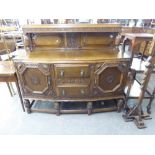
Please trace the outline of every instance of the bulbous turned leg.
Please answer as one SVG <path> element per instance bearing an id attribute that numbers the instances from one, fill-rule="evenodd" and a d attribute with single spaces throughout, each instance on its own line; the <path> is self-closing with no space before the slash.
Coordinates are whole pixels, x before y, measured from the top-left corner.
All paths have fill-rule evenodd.
<path id="1" fill-rule="evenodd" d="M 121 112 L 123 110 L 124 104 L 124 100 L 123 99 L 119 99 L 117 102 L 117 112 Z"/>
<path id="2" fill-rule="evenodd" d="M 54 108 L 56 111 L 56 115 L 59 116 L 60 114 L 60 103 L 56 102 L 54 104 Z"/>
<path id="3" fill-rule="evenodd" d="M 31 112 L 31 106 L 30 101 L 25 99 L 24 102 L 25 107 L 28 114 L 32 113 Z"/>
<path id="4" fill-rule="evenodd" d="M 92 102 L 88 102 L 87 105 L 88 115 L 91 115 L 92 114 L 92 110 L 93 106 L 92 107 Z"/>

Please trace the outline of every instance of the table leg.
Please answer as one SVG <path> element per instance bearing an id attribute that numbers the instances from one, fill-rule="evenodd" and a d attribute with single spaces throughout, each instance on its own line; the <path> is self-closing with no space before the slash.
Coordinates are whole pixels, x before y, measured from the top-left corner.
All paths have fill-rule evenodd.
<path id="1" fill-rule="evenodd" d="M 147 106 L 147 111 L 150 115 L 151 113 L 151 109 L 152 103 L 155 97 L 155 87 L 153 91 L 153 92 L 148 105 Z"/>
<path id="2" fill-rule="evenodd" d="M 18 82 L 16 80 L 15 84 L 16 82 L 16 85 L 19 96 L 22 107 L 23 111 L 25 112 L 24 104 L 23 100 L 19 86 Z"/>
<path id="3" fill-rule="evenodd" d="M 30 114 L 31 112 L 31 105 L 29 100 L 25 99 L 24 102 L 24 104 L 26 108 L 27 113 Z"/>
<path id="4" fill-rule="evenodd" d="M 145 52 L 147 48 L 149 41 L 146 41 L 146 43 L 141 57 L 141 59 L 142 61 L 145 54 Z"/>
<path id="5" fill-rule="evenodd" d="M 59 116 L 60 114 L 60 103 L 59 102 L 55 102 L 54 105 L 54 107 L 56 111 L 56 115 Z"/>
<path id="6" fill-rule="evenodd" d="M 134 38 L 131 42 L 131 57 L 132 61 L 134 57 L 134 49 L 136 44 L 136 40 Z"/>
<path id="7" fill-rule="evenodd" d="M 92 113 L 93 107 L 92 102 L 88 102 L 87 105 L 88 116 L 89 115 L 93 114 Z"/>
<path id="8" fill-rule="evenodd" d="M 16 95 L 15 91 L 11 82 L 9 82 L 9 85 L 11 89 L 13 95 Z"/>
<path id="9" fill-rule="evenodd" d="M 9 83 L 10 82 L 6 82 L 8 88 L 10 93 L 11 97 L 13 97 L 13 93 Z"/>
<path id="10" fill-rule="evenodd" d="M 126 40 L 127 42 L 126 38 L 124 38 L 122 46 L 122 52 L 125 53 L 125 52 Z"/>

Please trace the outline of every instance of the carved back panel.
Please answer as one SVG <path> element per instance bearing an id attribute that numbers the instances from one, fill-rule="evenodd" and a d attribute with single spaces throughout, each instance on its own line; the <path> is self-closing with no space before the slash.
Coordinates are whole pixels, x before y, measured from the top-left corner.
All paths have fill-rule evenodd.
<path id="1" fill-rule="evenodd" d="M 59 33 L 39 34 L 27 34 L 27 36 L 25 36 L 25 46 L 32 51 L 38 49 L 55 49 L 65 49 L 63 48 L 72 49 L 87 49 L 102 48 L 106 46 L 113 46 L 115 45 L 115 41 L 117 34 L 117 33 L 108 32 L 104 33 L 99 33 L 93 32 L 95 33 L 65 33 L 57 34 Z"/>
<path id="2" fill-rule="evenodd" d="M 80 24 L 76 24 L 72 25 L 68 24 L 63 24 L 65 25 L 35 25 L 29 26 L 31 25 L 25 26 L 24 25 L 23 30 L 25 37 L 25 46 L 27 51 L 42 50 L 47 49 L 45 48 L 50 48 L 51 50 L 57 48 L 62 49 L 66 48 L 67 49 L 87 49 L 102 48 L 106 46 L 114 46 L 116 37 L 121 30 L 121 25 L 119 24 L 86 24 L 88 25 Z"/>
<path id="3" fill-rule="evenodd" d="M 82 48 L 101 48 L 105 46 L 113 46 L 115 45 L 115 41 L 117 34 L 118 33 L 110 33 L 106 32 L 108 33 L 88 33 L 82 34 L 81 40 L 82 46 Z"/>

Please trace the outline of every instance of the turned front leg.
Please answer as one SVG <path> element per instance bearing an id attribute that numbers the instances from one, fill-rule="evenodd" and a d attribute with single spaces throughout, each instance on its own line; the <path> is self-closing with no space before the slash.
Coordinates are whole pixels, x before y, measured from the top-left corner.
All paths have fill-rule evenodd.
<path id="1" fill-rule="evenodd" d="M 117 102 L 117 112 L 121 112 L 123 110 L 124 104 L 124 100 L 123 99 L 119 99 Z"/>
<path id="2" fill-rule="evenodd" d="M 87 105 L 87 107 L 88 115 L 92 114 L 92 110 L 93 106 L 92 108 L 92 102 L 88 102 Z"/>
<path id="3" fill-rule="evenodd" d="M 31 112 L 31 106 L 30 101 L 25 99 L 24 102 L 25 107 L 28 114 L 32 113 Z"/>
<path id="4" fill-rule="evenodd" d="M 56 111 L 56 115 L 59 116 L 60 114 L 60 103 L 56 102 L 54 104 L 54 108 Z"/>

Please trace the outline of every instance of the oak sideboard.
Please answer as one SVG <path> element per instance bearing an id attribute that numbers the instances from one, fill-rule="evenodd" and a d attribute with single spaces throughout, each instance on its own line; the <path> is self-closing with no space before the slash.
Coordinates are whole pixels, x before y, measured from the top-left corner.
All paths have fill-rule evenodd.
<path id="1" fill-rule="evenodd" d="M 116 38 L 121 29 L 121 25 L 117 24 L 54 24 L 52 25 L 26 25 L 23 27 L 24 37 L 24 42 L 26 55 L 16 57 L 14 61 L 21 91 L 25 106 L 29 114 L 32 110 L 32 104 L 35 101 L 50 101 L 54 103 L 54 108 L 52 112 L 58 115 L 64 111 L 61 108 L 61 103 L 66 104 L 70 102 L 82 103 L 86 105 L 85 111 L 89 114 L 96 111 L 93 108 L 93 103 L 97 101 L 114 100 L 117 102 L 115 109 L 119 111 L 125 99 L 125 95 L 124 90 L 126 85 L 131 59 L 128 55 L 122 52 L 117 45 Z M 100 108 L 96 112 L 102 111 Z"/>

